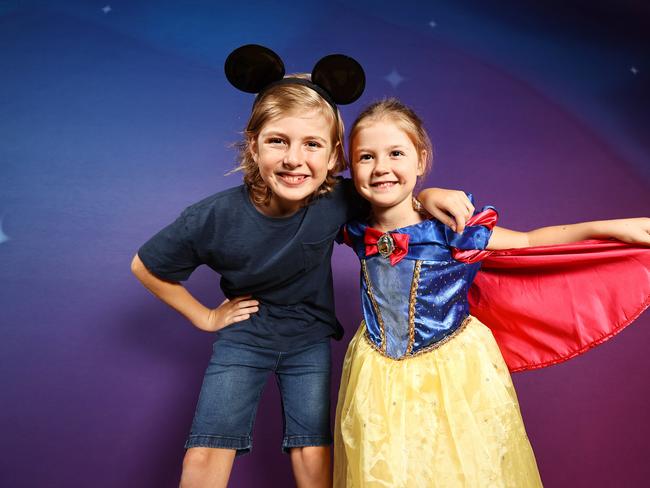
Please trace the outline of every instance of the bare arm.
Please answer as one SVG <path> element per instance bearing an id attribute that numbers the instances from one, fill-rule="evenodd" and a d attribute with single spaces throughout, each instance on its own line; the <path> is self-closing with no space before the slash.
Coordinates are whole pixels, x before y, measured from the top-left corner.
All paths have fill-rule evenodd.
<path id="1" fill-rule="evenodd" d="M 587 222 L 575 224 L 539 228 L 528 232 L 519 232 L 499 227 L 495 227 L 486 249 L 493 250 L 519 248 L 537 246 L 565 244 L 587 239 L 602 238 L 614 238 L 631 244 L 650 245 L 650 218 L 633 218 L 629 219 L 623 219 Z"/>
<path id="2" fill-rule="evenodd" d="M 465 227 L 466 222 L 472 215 L 474 211 L 474 207 L 464 192 L 457 190 L 450 190 L 438 188 L 427 188 L 419 193 L 417 197 L 418 200 L 429 214 L 458 233 L 462 233 Z"/>
<path id="3" fill-rule="evenodd" d="M 250 314 L 258 311 L 258 301 L 248 299 L 251 297 L 238 297 L 232 300 L 225 300 L 219 307 L 212 309 L 205 306 L 190 294 L 184 286 L 179 283 L 162 280 L 151 273 L 136 254 L 131 263 L 131 269 L 133 273 L 144 286 L 157 297 L 183 315 L 196 327 L 204 331 L 215 331 L 233 323 L 248 319 Z"/>

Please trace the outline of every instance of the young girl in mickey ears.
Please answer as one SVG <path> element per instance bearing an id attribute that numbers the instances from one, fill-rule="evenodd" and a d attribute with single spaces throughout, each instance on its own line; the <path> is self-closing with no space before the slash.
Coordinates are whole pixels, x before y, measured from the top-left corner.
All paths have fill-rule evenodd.
<path id="1" fill-rule="evenodd" d="M 650 218 L 592 222 L 517 232 L 494 226 L 498 217 L 493 207 L 486 207 L 471 219 L 459 235 L 437 220 L 424 217 L 412 207 L 413 188 L 430 166 L 432 146 L 417 114 L 393 98 L 372 105 L 359 116 L 351 129 L 349 159 L 357 192 L 371 203 L 371 219 L 347 224 L 341 235 L 360 257 L 363 321 L 346 354 L 337 406 L 334 487 L 541 487 L 535 459 L 525 431 L 508 369 L 491 331 L 469 313 L 468 293 L 478 271 L 481 259 L 494 250 L 572 243 L 589 238 L 611 237 L 630 243 L 650 245 Z M 641 271 L 628 283 L 616 284 L 645 290 L 637 311 L 648 305 L 650 249 L 629 248 L 644 258 L 625 264 Z M 599 297 L 593 297 L 594 314 L 603 314 Z M 535 293 L 526 287 L 521 294 Z M 565 351 L 566 358 L 576 351 Z"/>
<path id="2" fill-rule="evenodd" d="M 329 338 L 340 338 L 342 329 L 335 317 L 330 260 L 334 238 L 341 224 L 367 210 L 349 181 L 339 181 L 334 175 L 345 168 L 343 153 L 343 124 L 336 104 L 352 103 L 364 91 L 364 72 L 356 61 L 343 55 L 329 55 L 318 62 L 310 75 L 284 77 L 284 65 L 276 54 L 262 46 L 248 45 L 233 51 L 226 62 L 226 74 L 231 83 L 245 92 L 258 93 L 243 137 L 240 159 L 245 184 L 214 194 L 185 209 L 179 218 L 142 245 L 132 262 L 132 270 L 144 286 L 202 330 L 216 333 L 213 354 L 205 375 L 188 441 L 180 486 L 226 486 L 235 455 L 247 453 L 252 447 L 251 432 L 260 395 L 269 374 L 274 373 L 280 389 L 284 416 L 283 451 L 289 452 L 298 486 L 331 486 L 329 447 L 331 437 L 329 417 L 330 377 Z M 227 299 L 215 309 L 201 304 L 181 285 L 200 264 L 206 264 L 221 275 L 221 287 Z M 444 210 L 456 216 L 460 228 L 464 225 L 464 216 L 472 206 L 456 193 L 439 190 L 426 192 L 422 205 L 444 218 Z"/>

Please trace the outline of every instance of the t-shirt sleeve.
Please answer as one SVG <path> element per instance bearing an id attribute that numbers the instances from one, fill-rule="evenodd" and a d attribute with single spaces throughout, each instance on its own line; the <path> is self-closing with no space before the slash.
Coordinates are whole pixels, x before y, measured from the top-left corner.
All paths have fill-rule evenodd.
<path id="1" fill-rule="evenodd" d="M 140 247 L 137 254 L 148 270 L 161 279 L 174 282 L 187 280 L 191 274 L 202 262 L 196 250 L 197 237 L 199 230 L 195 211 L 190 207 L 184 211 L 175 221 L 161 230 Z"/>
<path id="2" fill-rule="evenodd" d="M 335 238 L 335 242 L 338 244 L 345 244 L 351 247 L 353 246 L 352 242 L 347 229 L 347 224 L 345 224 L 340 227 L 338 232 Z"/>
<path id="3" fill-rule="evenodd" d="M 348 178 L 342 178 L 337 185 L 340 185 L 347 206 L 346 213 L 347 221 L 358 220 L 364 220 L 368 215 L 370 208 L 369 203 L 357 192 L 352 180 Z"/>

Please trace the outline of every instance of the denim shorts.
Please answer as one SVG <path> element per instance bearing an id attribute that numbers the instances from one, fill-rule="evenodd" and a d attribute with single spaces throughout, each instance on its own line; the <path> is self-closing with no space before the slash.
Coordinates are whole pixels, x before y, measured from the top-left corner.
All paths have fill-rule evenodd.
<path id="1" fill-rule="evenodd" d="M 330 445 L 332 441 L 330 425 L 330 338 L 294 351 L 284 352 L 222 340 L 215 341 L 211 359 L 205 374 L 192 426 L 185 448 L 202 447 L 235 449 L 239 455 L 249 452 L 252 447 L 252 429 L 260 396 L 270 373 L 274 373 L 281 393 L 284 426 L 283 451 L 287 452 L 294 447 Z"/>

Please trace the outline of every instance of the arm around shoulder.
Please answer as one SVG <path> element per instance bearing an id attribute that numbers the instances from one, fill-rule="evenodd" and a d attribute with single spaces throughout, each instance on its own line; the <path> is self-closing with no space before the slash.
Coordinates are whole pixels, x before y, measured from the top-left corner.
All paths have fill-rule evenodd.
<path id="1" fill-rule="evenodd" d="M 474 211 L 474 206 L 466 194 L 462 191 L 437 188 L 428 188 L 421 191 L 417 196 L 417 200 L 429 214 L 459 234 L 463 232 L 467 221 L 472 215 Z"/>

